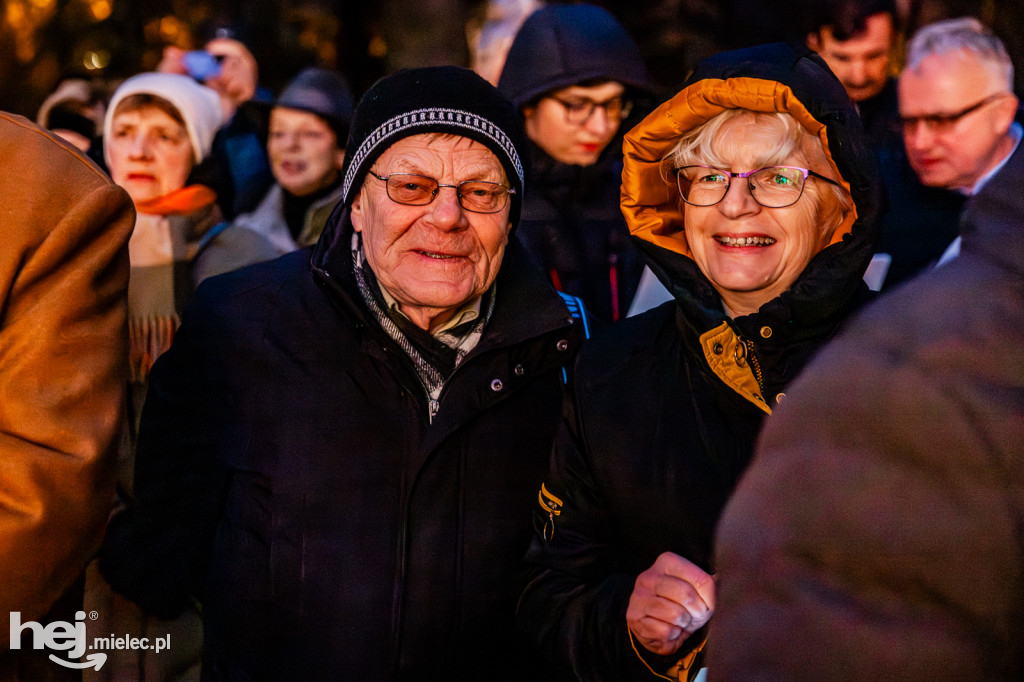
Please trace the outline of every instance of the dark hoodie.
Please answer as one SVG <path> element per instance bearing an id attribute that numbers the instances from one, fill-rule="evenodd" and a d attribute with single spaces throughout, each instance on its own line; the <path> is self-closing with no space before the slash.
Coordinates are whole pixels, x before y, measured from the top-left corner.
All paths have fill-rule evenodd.
<path id="1" fill-rule="evenodd" d="M 817 56 L 802 48 L 777 44 L 717 55 L 701 63 L 683 91 L 652 113 L 625 137 L 622 207 L 634 239 L 647 255 L 650 266 L 676 300 L 614 326 L 585 345 L 576 367 L 573 414 L 557 443 L 551 473 L 540 493 L 534 540 L 527 558 L 530 582 L 520 600 L 519 619 L 567 679 L 616 682 L 653 679 L 652 673 L 690 676 L 701 666 L 690 654 L 704 646 L 704 632 L 697 631 L 674 656 L 657 657 L 632 640 L 624 615 L 638 574 L 651 567 L 661 552 L 672 551 L 714 574 L 713 532 L 724 503 L 749 462 L 761 424 L 810 357 L 834 334 L 844 319 L 869 295 L 861 277 L 870 257 L 879 195 L 873 157 L 864 140 L 860 120 L 840 84 Z M 824 142 L 832 173 L 850 192 L 856 207 L 788 290 L 753 313 L 733 320 L 725 314 L 719 295 L 691 257 L 676 187 L 666 182 L 662 160 L 682 134 L 728 108 L 787 112 Z"/>
<path id="2" fill-rule="evenodd" d="M 533 159 L 518 236 L 558 289 L 582 298 L 591 313 L 597 320 L 610 321 L 626 315 L 644 265 L 630 241 L 618 206 L 621 169 L 621 138 L 617 134 L 594 165 L 585 167 L 557 162 L 534 143 L 531 150 Z M 520 110 L 550 92 L 595 79 L 614 80 L 626 86 L 629 97 L 649 93 L 650 86 L 639 49 L 622 26 L 606 10 L 590 5 L 555 5 L 539 9 L 524 23 L 509 51 L 498 87 Z"/>

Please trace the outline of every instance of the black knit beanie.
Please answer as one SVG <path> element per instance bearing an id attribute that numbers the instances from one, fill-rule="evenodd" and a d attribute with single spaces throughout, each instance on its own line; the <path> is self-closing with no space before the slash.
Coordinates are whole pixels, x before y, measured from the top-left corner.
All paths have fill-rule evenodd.
<path id="1" fill-rule="evenodd" d="M 401 70 L 378 81 L 361 98 L 353 115 L 342 174 L 342 201 L 347 207 L 358 193 L 371 166 L 382 153 L 400 139 L 414 135 L 432 133 L 447 133 L 470 138 L 488 147 L 500 161 L 514 193 L 511 198 L 510 219 L 513 226 L 518 224 L 525 183 L 525 171 L 529 167 L 528 144 L 519 115 L 514 106 L 489 83 L 471 70 L 455 66 L 436 66 Z"/>

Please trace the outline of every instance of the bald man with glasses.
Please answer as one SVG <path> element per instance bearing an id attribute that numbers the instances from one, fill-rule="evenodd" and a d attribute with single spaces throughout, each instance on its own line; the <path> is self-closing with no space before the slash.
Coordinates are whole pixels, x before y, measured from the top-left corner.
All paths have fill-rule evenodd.
<path id="1" fill-rule="evenodd" d="M 1013 92 L 1013 66 L 1001 40 L 974 18 L 960 18 L 931 24 L 918 31 L 908 46 L 907 65 L 899 80 L 899 109 L 909 162 L 924 185 L 951 189 L 968 196 L 976 194 L 986 182 L 1002 168 L 1017 149 L 1022 136 L 1022 125 L 1015 120 L 1020 102 Z M 944 262 L 955 255 L 959 244 L 958 239 L 940 260 Z"/>

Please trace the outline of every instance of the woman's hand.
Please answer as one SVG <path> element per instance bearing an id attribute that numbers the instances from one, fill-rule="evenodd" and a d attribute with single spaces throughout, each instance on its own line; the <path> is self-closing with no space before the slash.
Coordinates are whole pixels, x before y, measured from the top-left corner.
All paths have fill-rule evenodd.
<path id="1" fill-rule="evenodd" d="M 670 552 L 662 553 L 652 566 L 638 576 L 628 604 L 626 616 L 628 626 L 637 640 L 648 650 L 658 655 L 669 655 L 675 653 L 690 635 L 708 622 L 714 610 L 715 598 L 715 585 L 713 577 L 686 559 Z"/>

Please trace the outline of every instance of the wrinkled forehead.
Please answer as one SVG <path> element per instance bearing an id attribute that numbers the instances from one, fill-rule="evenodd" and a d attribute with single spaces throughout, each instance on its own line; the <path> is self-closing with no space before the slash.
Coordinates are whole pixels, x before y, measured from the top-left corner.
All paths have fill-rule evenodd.
<path id="1" fill-rule="evenodd" d="M 984 97 L 1005 88 L 1000 66 L 965 50 L 930 55 L 922 60 L 916 68 L 907 67 L 898 79 L 899 108 L 902 115 L 916 115 L 951 111 L 974 103 Z"/>
<path id="2" fill-rule="evenodd" d="M 447 173 L 455 173 L 462 180 L 472 178 L 504 182 L 504 170 L 497 156 L 485 145 L 468 137 L 447 133 L 427 133 L 404 137 L 388 147 L 374 164 L 379 173 L 381 168 L 389 173 L 407 172 L 427 175 Z"/>

